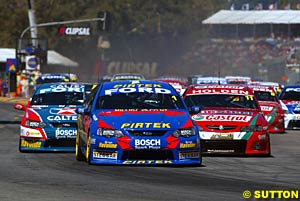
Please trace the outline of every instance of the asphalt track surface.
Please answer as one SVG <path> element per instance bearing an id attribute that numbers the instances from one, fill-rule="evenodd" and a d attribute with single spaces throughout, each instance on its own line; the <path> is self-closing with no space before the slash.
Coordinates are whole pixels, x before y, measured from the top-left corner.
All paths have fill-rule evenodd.
<path id="1" fill-rule="evenodd" d="M 128 201 L 172 201 L 217 200 L 244 200 L 243 191 L 248 190 L 253 194 L 254 190 L 299 190 L 300 182 L 300 131 L 289 131 L 284 134 L 271 134 L 272 157 L 204 157 L 202 167 L 167 167 L 145 166 L 111 166 L 89 165 L 84 162 L 76 161 L 74 153 L 19 153 L 18 148 L 19 126 L 20 118 L 24 114 L 20 111 L 14 110 L 11 103 L 0 103 L 0 201 L 94 201 L 98 200 L 115 201 L 121 200 Z"/>

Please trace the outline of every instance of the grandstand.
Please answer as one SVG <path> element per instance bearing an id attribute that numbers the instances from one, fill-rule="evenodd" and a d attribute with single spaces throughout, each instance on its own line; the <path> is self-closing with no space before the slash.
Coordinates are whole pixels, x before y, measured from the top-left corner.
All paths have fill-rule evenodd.
<path id="1" fill-rule="evenodd" d="M 198 50 L 203 57 L 198 59 L 208 63 L 203 66 L 210 64 L 216 59 L 216 55 L 219 55 L 219 63 L 231 73 L 235 72 L 238 75 L 242 75 L 254 77 L 258 77 L 266 81 L 274 81 L 286 84 L 299 82 L 299 66 L 298 61 L 299 55 L 298 51 L 300 48 L 300 21 L 300 10 L 221 10 L 201 22 L 209 29 L 211 39 L 207 41 L 199 41 Z M 283 80 L 284 76 L 288 80 Z M 214 56 L 209 57 L 213 53 Z"/>

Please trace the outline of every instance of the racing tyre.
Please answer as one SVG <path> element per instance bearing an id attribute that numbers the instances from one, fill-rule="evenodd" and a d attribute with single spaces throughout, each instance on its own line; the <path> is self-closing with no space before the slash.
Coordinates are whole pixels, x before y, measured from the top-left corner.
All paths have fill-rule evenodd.
<path id="1" fill-rule="evenodd" d="M 23 153 L 26 152 L 21 149 L 21 139 L 19 139 L 19 152 Z"/>
<path id="2" fill-rule="evenodd" d="M 86 153 L 84 154 L 86 154 L 85 158 L 87 163 L 90 165 L 91 163 L 91 157 L 90 159 L 91 154 L 91 150 L 90 146 L 91 140 L 90 134 L 88 134 L 88 137 L 86 145 Z"/>
<path id="3" fill-rule="evenodd" d="M 76 159 L 78 161 L 83 161 L 85 160 L 85 156 L 84 155 L 82 152 L 80 145 L 81 144 L 80 142 L 80 138 L 79 134 L 77 134 L 76 139 L 76 145 L 75 149 Z"/>

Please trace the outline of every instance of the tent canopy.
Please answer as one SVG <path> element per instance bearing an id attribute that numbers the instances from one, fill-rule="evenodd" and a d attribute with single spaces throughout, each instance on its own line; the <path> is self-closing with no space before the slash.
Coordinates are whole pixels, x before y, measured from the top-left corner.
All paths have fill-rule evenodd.
<path id="1" fill-rule="evenodd" d="M 79 65 L 78 63 L 60 54 L 53 50 L 48 50 L 47 61 L 49 66 L 50 65 L 57 65 L 69 67 L 78 67 Z M 8 57 L 9 58 L 16 58 L 16 50 L 13 48 L 0 48 L 0 62 L 5 63 Z"/>
<path id="2" fill-rule="evenodd" d="M 300 11 L 298 10 L 220 10 L 220 11 L 214 14 L 201 22 L 204 24 L 247 24 L 251 25 L 260 24 L 300 24 Z"/>

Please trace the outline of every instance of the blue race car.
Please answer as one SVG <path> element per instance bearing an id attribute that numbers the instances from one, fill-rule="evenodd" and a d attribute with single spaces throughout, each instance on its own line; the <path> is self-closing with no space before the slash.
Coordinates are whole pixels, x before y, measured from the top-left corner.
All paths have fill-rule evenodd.
<path id="1" fill-rule="evenodd" d="M 136 165 L 162 165 L 187 164 L 200 165 L 202 161 L 202 156 L 200 146 L 200 140 L 198 128 L 191 118 L 187 107 L 181 97 L 172 86 L 167 83 L 146 80 L 132 81 L 123 81 L 107 82 L 99 84 L 87 99 L 84 104 L 84 109 L 80 108 L 76 110 L 78 114 L 78 133 L 76 139 L 76 159 L 79 161 L 86 161 L 90 164 L 113 164 Z M 198 112 L 199 108 L 195 107 L 193 111 Z"/>
<path id="2" fill-rule="evenodd" d="M 282 108 L 284 109 L 285 113 L 284 121 L 285 123 L 285 129 L 290 130 L 300 129 L 300 85 L 295 85 L 291 86 L 286 86 L 284 87 L 279 95 L 279 100 L 283 101 L 282 102 Z"/>
<path id="3" fill-rule="evenodd" d="M 77 114 L 75 110 L 83 106 L 85 96 L 83 84 L 71 83 L 55 83 L 51 84 L 43 84 L 35 91 L 27 105 L 27 106 L 18 103 L 14 105 L 14 109 L 26 111 L 21 121 L 20 129 L 19 150 L 21 152 L 36 151 L 75 151 L 75 142 L 77 131 Z"/>

